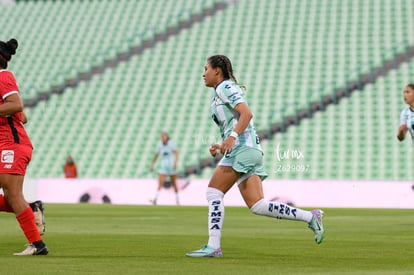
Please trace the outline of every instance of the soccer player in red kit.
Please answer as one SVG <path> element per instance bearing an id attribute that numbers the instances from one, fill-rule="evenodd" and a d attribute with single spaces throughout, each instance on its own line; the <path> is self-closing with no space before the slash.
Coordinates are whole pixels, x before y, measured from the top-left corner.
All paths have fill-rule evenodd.
<path id="1" fill-rule="evenodd" d="M 32 151 L 32 144 L 23 126 L 23 104 L 19 94 L 19 90 L 14 76 L 10 71 L 6 70 L 8 63 L 16 52 L 18 45 L 17 39 L 11 39 L 7 42 L 0 41 L 0 186 L 5 194 L 0 196 L 0 211 L 14 212 L 17 220 L 28 241 L 28 245 L 24 251 L 13 254 L 18 256 L 33 255 L 48 255 L 48 249 L 42 239 L 36 226 L 35 219 L 32 209 L 24 198 L 23 191 L 23 185 L 26 168 L 31 159 Z"/>

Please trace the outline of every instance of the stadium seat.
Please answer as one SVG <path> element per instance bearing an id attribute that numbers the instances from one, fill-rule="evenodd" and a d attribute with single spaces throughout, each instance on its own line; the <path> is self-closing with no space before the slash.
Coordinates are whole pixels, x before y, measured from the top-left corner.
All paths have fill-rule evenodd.
<path id="1" fill-rule="evenodd" d="M 410 13 L 414 3 L 402 0 L 395 1 L 381 0 L 377 2 L 339 1 L 238 1 L 194 24 L 137 55 L 73 87 L 65 89 L 63 94 L 51 96 L 48 101 L 26 110 L 30 118 L 27 128 L 36 149 L 28 173 L 30 177 L 61 177 L 61 164 L 68 153 L 72 154 L 80 167 L 82 177 L 135 177 L 148 169 L 160 131 L 167 130 L 178 144 L 180 151 L 180 171 L 208 156 L 207 145 L 219 137 L 218 130 L 209 118 L 209 104 L 213 91 L 203 86 L 202 76 L 203 66 L 207 57 L 216 53 L 226 54 L 232 59 L 236 76 L 241 83 L 247 85 L 246 97 L 255 115 L 255 123 L 258 130 L 262 130 L 316 101 L 376 66 L 413 44 L 414 37 Z M 200 1 L 126 1 L 28 1 L 2 7 L 3 12 L 15 18 L 44 18 L 44 20 L 3 20 L 0 25 L 6 38 L 18 33 L 21 47 L 9 67 L 16 75 L 24 99 L 37 98 L 40 92 L 49 91 L 67 80 L 102 64 L 170 27 L 178 27 L 179 23 L 220 2 L 216 0 Z M 295 126 L 263 143 L 266 169 L 272 178 L 296 178 L 407 179 L 402 173 L 393 173 L 392 169 L 407 166 L 406 143 L 396 143 L 395 135 L 399 114 L 404 105 L 400 96 L 404 85 L 410 81 L 414 66 L 411 62 L 360 91 Z M 305 151 L 305 158 L 300 163 L 310 163 L 312 167 L 308 173 L 289 173 L 275 174 L 276 166 L 274 151 L 278 143 Z M 199 177 L 209 177 L 213 169 L 207 168 Z M 369 16 L 376 10 L 385 16 Z M 351 20 L 343 14 L 353 14 Z M 120 166 L 125 158 L 128 165 Z"/>

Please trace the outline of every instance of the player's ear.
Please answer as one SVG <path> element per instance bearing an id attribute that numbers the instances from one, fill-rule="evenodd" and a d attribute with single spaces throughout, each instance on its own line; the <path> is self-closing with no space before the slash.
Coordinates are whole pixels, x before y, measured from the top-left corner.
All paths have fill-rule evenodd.
<path id="1" fill-rule="evenodd" d="M 215 75 L 219 75 L 221 72 L 221 68 L 219 67 L 215 67 L 217 68 L 214 68 Z"/>

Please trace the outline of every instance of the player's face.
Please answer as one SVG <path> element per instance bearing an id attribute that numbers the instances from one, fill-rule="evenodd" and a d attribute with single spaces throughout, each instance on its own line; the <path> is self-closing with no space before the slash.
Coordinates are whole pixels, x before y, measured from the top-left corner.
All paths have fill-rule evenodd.
<path id="1" fill-rule="evenodd" d="M 414 102 L 414 91 L 411 87 L 407 86 L 406 86 L 404 90 L 404 101 L 408 104 L 413 104 Z"/>
<path id="2" fill-rule="evenodd" d="M 161 139 L 164 144 L 166 144 L 168 141 L 168 135 L 166 133 L 162 133 L 161 135 Z"/>
<path id="3" fill-rule="evenodd" d="M 211 67 L 211 65 L 207 62 L 204 67 L 204 71 L 203 76 L 205 84 L 208 87 L 215 87 L 217 83 L 217 70 Z"/>

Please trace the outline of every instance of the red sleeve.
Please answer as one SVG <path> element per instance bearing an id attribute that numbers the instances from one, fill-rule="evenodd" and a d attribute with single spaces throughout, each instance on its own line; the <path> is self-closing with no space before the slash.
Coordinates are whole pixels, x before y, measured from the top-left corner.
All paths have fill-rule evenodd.
<path id="1" fill-rule="evenodd" d="M 19 90 L 15 79 L 13 74 L 11 72 L 7 71 L 3 71 L 1 72 L 0 73 L 0 95 L 3 99 L 4 97 L 4 96 L 11 92 L 18 92 Z"/>

